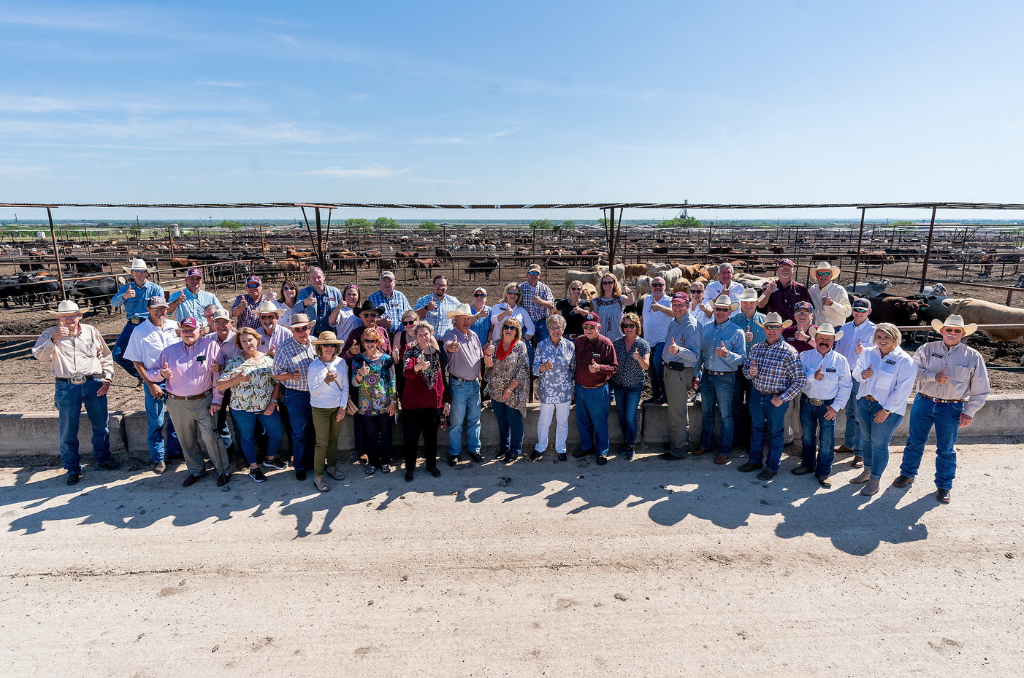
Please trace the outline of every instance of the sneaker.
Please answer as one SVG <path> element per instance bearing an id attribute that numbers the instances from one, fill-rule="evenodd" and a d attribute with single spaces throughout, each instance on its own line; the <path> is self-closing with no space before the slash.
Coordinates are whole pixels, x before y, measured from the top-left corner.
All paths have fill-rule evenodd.
<path id="1" fill-rule="evenodd" d="M 283 470 L 287 468 L 287 465 L 282 461 L 276 458 L 271 459 L 265 459 L 262 465 L 264 469 L 277 470 Z"/>
<path id="2" fill-rule="evenodd" d="M 341 469 L 340 465 L 336 463 L 336 464 L 326 469 L 325 468 L 326 473 L 336 481 L 340 481 L 344 480 L 345 476 Z"/>
<path id="3" fill-rule="evenodd" d="M 253 481 L 257 483 L 261 483 L 265 481 L 266 477 L 262 470 L 258 468 L 250 469 L 249 474 Z"/>
<path id="4" fill-rule="evenodd" d="M 380 468 L 383 473 L 390 473 L 392 470 L 392 466 L 387 463 L 383 463 Z"/>
<path id="5" fill-rule="evenodd" d="M 368 463 L 365 469 L 365 474 L 368 476 L 374 475 L 376 471 L 376 467 Z"/>

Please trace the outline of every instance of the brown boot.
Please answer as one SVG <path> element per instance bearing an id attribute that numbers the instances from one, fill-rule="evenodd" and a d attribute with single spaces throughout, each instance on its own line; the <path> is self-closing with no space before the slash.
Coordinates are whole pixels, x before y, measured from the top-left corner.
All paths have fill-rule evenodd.
<path id="1" fill-rule="evenodd" d="M 851 463 L 851 467 L 856 469 L 857 468 L 863 468 L 863 456 L 855 456 Z"/>
<path id="2" fill-rule="evenodd" d="M 698 448 L 690 453 L 693 456 L 701 456 L 705 454 L 706 452 L 705 448 L 701 447 L 698 447 Z"/>
<path id="3" fill-rule="evenodd" d="M 720 453 L 715 456 L 714 463 L 718 465 L 723 465 L 729 462 L 729 457 Z"/>
<path id="4" fill-rule="evenodd" d="M 879 491 L 879 484 L 880 484 L 878 479 L 869 479 L 862 489 L 860 494 L 866 496 L 871 496 L 875 494 Z"/>
<path id="5" fill-rule="evenodd" d="M 856 484 L 862 484 L 867 483 L 870 479 L 871 474 L 870 469 L 864 469 L 858 476 L 850 481 L 851 483 Z"/>
<path id="6" fill-rule="evenodd" d="M 844 444 L 838 446 L 834 449 L 834 453 L 839 454 L 845 454 L 852 453 L 855 451 Z"/>

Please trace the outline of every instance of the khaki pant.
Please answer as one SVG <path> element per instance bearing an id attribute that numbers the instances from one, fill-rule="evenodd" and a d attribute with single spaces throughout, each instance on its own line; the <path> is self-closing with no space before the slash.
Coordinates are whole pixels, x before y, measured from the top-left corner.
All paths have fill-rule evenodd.
<path id="1" fill-rule="evenodd" d="M 198 476 L 203 474 L 205 467 L 204 455 L 199 445 L 200 435 L 211 461 L 219 475 L 227 473 L 229 464 L 226 451 L 216 430 L 216 419 L 209 412 L 212 400 L 212 393 L 203 398 L 196 400 L 181 400 L 167 396 L 166 401 L 166 410 L 172 419 L 189 473 Z"/>
<path id="2" fill-rule="evenodd" d="M 689 443 L 688 402 L 687 403 L 688 392 L 693 380 L 693 371 L 691 367 L 681 371 L 666 369 L 664 375 L 665 392 L 668 407 L 671 443 L 671 454 L 681 458 L 686 456 Z"/>
<path id="3" fill-rule="evenodd" d="M 801 395 L 799 392 L 795 398 L 789 402 L 789 407 L 785 415 L 784 428 L 784 442 L 787 445 L 795 441 L 799 442 L 802 441 L 802 426 L 800 416 L 800 403 Z"/>
<path id="4" fill-rule="evenodd" d="M 337 460 L 338 441 L 340 430 L 340 423 L 335 419 L 339 408 L 325 408 L 311 407 L 312 419 L 315 432 L 316 441 L 313 466 L 315 475 L 319 476 L 323 474 L 326 467 L 333 467 Z"/>

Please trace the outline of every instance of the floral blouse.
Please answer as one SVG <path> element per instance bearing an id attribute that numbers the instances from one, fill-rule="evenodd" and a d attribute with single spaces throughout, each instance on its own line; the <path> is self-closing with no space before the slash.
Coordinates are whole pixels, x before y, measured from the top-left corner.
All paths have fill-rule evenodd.
<path id="1" fill-rule="evenodd" d="M 397 392 L 394 374 L 394 360 L 389 354 L 384 353 L 376 359 L 371 361 L 362 354 L 355 356 L 352 361 L 352 385 L 357 395 L 358 413 L 364 415 L 372 415 L 386 414 L 391 402 L 397 402 Z M 356 383 L 355 379 L 358 372 L 364 365 L 368 365 L 370 370 L 360 383 Z"/>
<path id="2" fill-rule="evenodd" d="M 575 367 L 575 347 L 573 342 L 563 337 L 556 348 L 550 338 L 542 340 L 537 346 L 533 364 L 533 373 L 539 376 L 539 395 L 541 404 L 557 404 L 571 402 L 575 391 L 574 371 Z M 541 373 L 538 368 L 550 359 L 552 363 L 552 369 Z"/>
<path id="3" fill-rule="evenodd" d="M 615 350 L 618 364 L 618 370 L 612 377 L 610 381 L 615 385 L 627 387 L 641 387 L 644 382 L 645 373 L 638 362 L 633 358 L 633 350 L 638 351 L 641 356 L 648 356 L 651 351 L 650 344 L 641 337 L 637 337 L 627 353 L 626 346 L 626 340 L 624 336 L 613 341 L 613 346 Z"/>
<path id="4" fill-rule="evenodd" d="M 246 383 L 238 383 L 231 387 L 230 408 L 247 412 L 261 412 L 266 409 L 270 402 L 276 383 L 271 376 L 273 364 L 273 360 L 268 354 L 263 354 L 259 361 L 254 363 L 247 360 L 240 354 L 228 359 L 220 379 L 231 378 L 241 373 L 246 374 L 250 380 Z"/>
<path id="5" fill-rule="evenodd" d="M 528 353 L 525 343 L 520 340 L 512 348 L 504 360 L 499 360 L 497 356 L 500 345 L 497 346 L 493 356 L 493 366 L 485 368 L 485 377 L 487 381 L 487 391 L 491 398 L 519 411 L 522 415 L 526 417 L 526 403 L 529 385 L 529 364 Z M 518 384 L 516 389 L 511 393 L 507 401 L 503 398 L 505 390 L 513 380 L 517 380 Z"/>

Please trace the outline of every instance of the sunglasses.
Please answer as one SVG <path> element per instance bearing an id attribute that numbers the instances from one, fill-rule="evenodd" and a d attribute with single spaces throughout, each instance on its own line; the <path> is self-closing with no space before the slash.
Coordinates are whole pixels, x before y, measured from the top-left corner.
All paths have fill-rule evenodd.
<path id="1" fill-rule="evenodd" d="M 702 294 L 703 292 L 703 290 L 697 289 L 691 289 L 688 291 L 692 294 Z"/>
<path id="2" fill-rule="evenodd" d="M 831 276 L 831 272 L 816 272 L 816 276 L 818 277 L 822 277 Z"/>
<path id="3" fill-rule="evenodd" d="M 401 323 L 404 325 L 413 325 L 417 322 L 413 320 L 406 320 Z"/>
<path id="4" fill-rule="evenodd" d="M 853 312 L 858 313 L 867 313 L 871 310 L 870 309 L 864 308 L 853 308 Z"/>
<path id="5" fill-rule="evenodd" d="M 248 284 L 245 286 L 249 289 L 256 289 L 262 286 L 260 285 L 262 284 Z"/>
<path id="6" fill-rule="evenodd" d="M 260 321 L 261 320 L 268 320 L 275 319 L 278 317 L 275 313 L 274 315 L 265 315 L 259 316 Z M 228 319 L 220 319 L 225 321 Z"/>
<path id="7" fill-rule="evenodd" d="M 651 283 L 651 287 L 663 287 L 666 285 L 663 283 Z"/>
<path id="8" fill-rule="evenodd" d="M 298 333 L 308 333 L 310 332 L 310 328 L 306 327 L 305 328 L 297 329 L 293 329 L 293 332 Z"/>
<path id="9" fill-rule="evenodd" d="M 285 287 L 284 286 L 283 291 L 295 291 L 298 289 L 294 287 Z"/>
<path id="10" fill-rule="evenodd" d="M 602 285 L 614 285 L 614 281 L 602 281 Z"/>
<path id="11" fill-rule="evenodd" d="M 571 291 L 582 291 L 582 288 L 572 287 L 574 288 L 570 288 Z"/>
<path id="12" fill-rule="evenodd" d="M 509 331 L 513 332 L 517 331 L 518 328 L 517 328 L 513 326 L 504 326 L 502 331 Z"/>
<path id="13" fill-rule="evenodd" d="M 533 272 L 529 272 L 528 275 L 535 276 L 539 276 L 540 274 L 539 272 L 531 271 Z"/>
<path id="14" fill-rule="evenodd" d="M 630 329 L 630 328 L 634 329 L 638 326 L 634 324 L 623 324 L 622 327 L 624 329 Z"/>
<path id="15" fill-rule="evenodd" d="M 783 329 L 781 325 L 765 325 L 762 329 L 769 330 L 779 330 Z"/>
<path id="16" fill-rule="evenodd" d="M 361 315 L 362 318 L 367 319 L 373 318 L 374 319 L 378 317 L 378 315 L 374 313 L 366 313 Z"/>
<path id="17" fill-rule="evenodd" d="M 950 332 L 950 333 L 959 334 L 963 333 L 963 330 L 958 328 L 943 328 L 943 331 Z"/>
<path id="18" fill-rule="evenodd" d="M 474 293 L 474 297 L 481 298 L 481 297 L 485 297 L 488 295 L 479 293 Z"/>
<path id="19" fill-rule="evenodd" d="M 375 340 L 366 340 L 368 341 L 364 341 L 360 342 L 364 345 L 371 346 L 378 344 L 379 342 Z"/>

